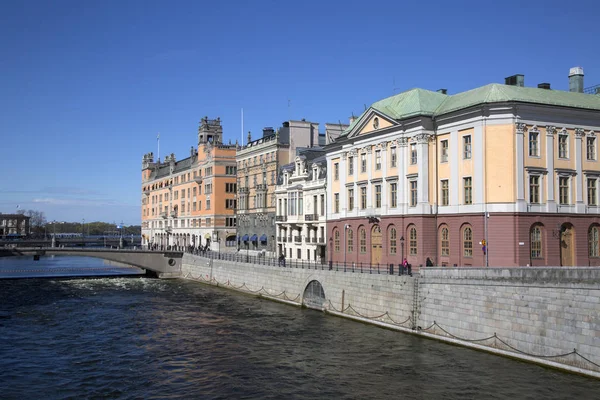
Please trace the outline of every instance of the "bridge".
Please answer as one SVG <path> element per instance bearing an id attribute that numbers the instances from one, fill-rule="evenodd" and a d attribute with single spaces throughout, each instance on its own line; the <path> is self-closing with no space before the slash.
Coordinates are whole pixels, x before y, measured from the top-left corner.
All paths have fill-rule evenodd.
<path id="1" fill-rule="evenodd" d="M 160 278 L 176 278 L 180 276 L 182 262 L 183 252 L 121 249 L 76 248 L 36 248 L 14 247 L 12 248 L 0 248 L 0 257 L 15 256 L 30 256 L 35 257 L 57 255 L 80 256 L 100 258 L 105 260 L 117 262 L 137 267 L 152 272 L 148 275 L 156 276 Z"/>

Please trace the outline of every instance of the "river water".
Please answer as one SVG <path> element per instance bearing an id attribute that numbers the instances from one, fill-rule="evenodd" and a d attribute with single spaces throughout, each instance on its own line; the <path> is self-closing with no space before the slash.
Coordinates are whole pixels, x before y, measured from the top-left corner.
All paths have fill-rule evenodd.
<path id="1" fill-rule="evenodd" d="M 60 278 L 0 280 L 0 399 L 11 399 L 328 399 L 600 399 L 600 381 L 570 374 L 326 315 L 316 311 L 297 308 L 183 280 L 160 280 L 136 277 L 64 279 Z M 3 259 L 0 268 L 26 269 L 33 261 Z M 67 256 L 57 261 L 67 268 L 73 264 Z M 89 267 L 101 265 L 101 261 L 86 258 Z"/>

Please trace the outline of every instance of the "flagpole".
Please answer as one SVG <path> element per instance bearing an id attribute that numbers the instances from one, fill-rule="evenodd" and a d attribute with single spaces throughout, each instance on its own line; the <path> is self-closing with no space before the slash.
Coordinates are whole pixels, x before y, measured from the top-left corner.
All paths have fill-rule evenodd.
<path id="1" fill-rule="evenodd" d="M 160 162 L 160 133 L 158 133 L 157 138 L 158 151 L 157 156 L 157 162 Z"/>

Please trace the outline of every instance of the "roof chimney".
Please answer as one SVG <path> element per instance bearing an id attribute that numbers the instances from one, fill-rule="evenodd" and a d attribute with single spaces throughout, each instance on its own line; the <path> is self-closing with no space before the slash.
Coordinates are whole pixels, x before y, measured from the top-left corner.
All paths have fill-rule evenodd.
<path id="1" fill-rule="evenodd" d="M 275 132 L 273 128 L 271 127 L 267 127 L 263 128 L 263 137 L 267 137 L 275 134 Z"/>
<path id="2" fill-rule="evenodd" d="M 445 94 L 446 96 L 447 92 L 447 89 L 443 88 L 442 89 L 438 89 L 436 92 L 443 94 Z"/>
<path id="3" fill-rule="evenodd" d="M 543 89 L 547 89 L 547 90 L 551 89 L 551 84 L 549 83 L 541 83 L 537 85 L 538 88 Z"/>
<path id="4" fill-rule="evenodd" d="M 505 84 L 508 85 L 513 86 L 524 87 L 524 75 L 520 74 L 515 74 L 517 75 L 510 76 L 505 78 Z"/>
<path id="5" fill-rule="evenodd" d="M 353 115 L 349 118 L 349 124 L 355 123 L 353 122 L 356 121 L 357 117 Z"/>
<path id="6" fill-rule="evenodd" d="M 584 87 L 584 73 L 582 67 L 574 67 L 570 69 L 569 76 L 569 91 L 574 92 L 583 93 Z"/>

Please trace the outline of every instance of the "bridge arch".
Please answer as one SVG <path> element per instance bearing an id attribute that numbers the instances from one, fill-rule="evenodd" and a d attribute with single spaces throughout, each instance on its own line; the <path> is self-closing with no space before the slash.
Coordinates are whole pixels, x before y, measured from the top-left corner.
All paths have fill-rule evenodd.
<path id="1" fill-rule="evenodd" d="M 321 311 L 325 304 L 326 298 L 324 290 L 322 284 L 317 280 L 313 280 L 309 282 L 304 290 L 303 296 L 302 303 L 305 307 L 316 309 Z"/>

